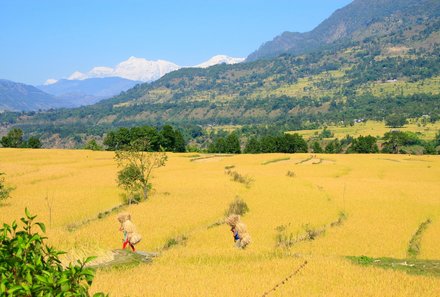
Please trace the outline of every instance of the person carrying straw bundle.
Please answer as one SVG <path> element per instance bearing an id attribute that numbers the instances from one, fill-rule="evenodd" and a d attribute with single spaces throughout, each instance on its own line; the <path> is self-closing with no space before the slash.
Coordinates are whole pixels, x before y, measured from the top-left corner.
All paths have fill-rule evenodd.
<path id="1" fill-rule="evenodd" d="M 245 224 L 240 221 L 240 217 L 241 216 L 233 214 L 235 215 L 231 215 L 225 219 L 225 222 L 232 228 L 230 229 L 233 234 L 235 245 L 238 248 L 244 249 L 251 242 L 251 238 L 248 232 Z"/>
<path id="2" fill-rule="evenodd" d="M 128 213 L 120 213 L 117 218 L 121 225 L 118 231 L 122 231 L 124 236 L 122 249 L 125 249 L 128 244 L 131 248 L 134 253 L 135 249 L 134 245 L 140 242 L 141 240 L 141 236 L 137 231 L 135 226 L 131 221 L 131 215 Z"/>

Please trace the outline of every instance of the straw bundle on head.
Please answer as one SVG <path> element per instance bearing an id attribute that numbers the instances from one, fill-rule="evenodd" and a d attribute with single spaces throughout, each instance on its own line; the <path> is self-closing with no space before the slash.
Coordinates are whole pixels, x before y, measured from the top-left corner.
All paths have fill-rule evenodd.
<path id="1" fill-rule="evenodd" d="M 120 214 L 119 214 L 117 218 L 118 220 L 121 224 L 128 220 L 131 220 L 131 215 L 129 213 L 125 212 Z"/>
<path id="2" fill-rule="evenodd" d="M 249 233 L 248 233 L 246 225 L 240 222 L 236 224 L 235 228 L 238 233 L 240 239 L 239 246 L 240 248 L 244 248 L 251 242 L 251 238 Z"/>
<path id="3" fill-rule="evenodd" d="M 226 224 L 227 224 L 232 227 L 235 227 L 240 221 L 240 217 L 241 216 L 233 214 L 235 215 L 231 215 L 225 219 Z"/>
<path id="4" fill-rule="evenodd" d="M 121 225 L 123 231 L 126 232 L 127 239 L 129 240 L 131 244 L 135 244 L 141 241 L 141 236 L 137 231 L 135 226 L 131 221 L 131 215 L 128 213 L 120 213 L 117 218 Z"/>
<path id="5" fill-rule="evenodd" d="M 126 232 L 127 232 L 127 236 L 130 240 L 130 237 L 132 233 L 136 233 L 136 228 L 134 224 L 129 220 L 126 220 L 122 225 L 123 230 Z"/>
<path id="6" fill-rule="evenodd" d="M 235 214 L 231 215 L 225 219 L 225 223 L 232 227 L 232 232 L 235 228 L 235 230 L 238 234 L 239 240 L 236 240 L 236 246 L 240 248 L 244 248 L 251 242 L 251 238 L 247 230 L 247 228 L 245 224 L 240 221 L 240 216 Z"/>

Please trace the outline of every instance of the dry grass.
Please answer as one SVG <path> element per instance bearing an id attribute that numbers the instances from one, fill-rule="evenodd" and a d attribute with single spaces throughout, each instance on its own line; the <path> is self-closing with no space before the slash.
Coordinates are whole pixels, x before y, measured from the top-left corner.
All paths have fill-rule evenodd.
<path id="1" fill-rule="evenodd" d="M 307 154 L 238 155 L 209 162 L 192 162 L 181 154 L 170 154 L 168 165 L 157 170 L 152 180 L 155 190 L 149 201 L 126 208 L 143 239 L 136 248 L 145 251 L 159 251 L 172 239 L 185 237 L 185 244 L 176 244 L 165 250 L 151 264 L 121 269 L 107 269 L 98 271 L 93 287 L 93 291 L 105 291 L 114 296 L 260 296 L 272 288 L 307 260 L 307 266 L 269 296 L 438 296 L 440 278 L 409 275 L 403 272 L 353 265 L 345 256 L 359 256 L 405 258 L 408 242 L 422 221 L 429 217 L 433 222 L 423 234 L 419 258 L 440 259 L 439 241 L 440 235 L 440 156 L 392 156 L 397 162 L 384 161 L 390 156 L 372 155 L 332 155 L 332 162 L 323 162 L 318 166 L 308 166 L 296 163 L 311 156 Z M 20 217 L 26 205 L 46 223 L 49 217 L 45 196 L 52 200 L 52 226 L 48 231 L 50 242 L 59 248 L 69 251 L 68 260 L 90 254 L 108 257 L 109 251 L 121 247 L 121 236 L 115 212 L 99 220 L 94 220 L 70 233 L 66 225 L 96 217 L 101 212 L 120 204 L 115 178 L 117 169 L 111 152 L 0 149 L 0 170 L 5 172 L 8 182 L 17 188 L 6 206 L 0 208 L 0 220 L 9 222 Z M 211 229 L 206 227 L 220 219 L 229 204 L 237 195 L 245 200 L 250 210 L 246 215 L 246 223 L 254 241 L 245 251 L 234 248 L 231 232 L 225 224 Z M 303 234 L 305 225 L 324 226 L 336 220 L 342 210 L 349 218 L 336 228 L 327 228 L 326 232 L 312 241 L 300 241 L 287 250 L 276 248 L 276 226 L 285 225 L 287 234 Z M 224 168 L 232 163 L 239 168 L 240 174 L 255 179 L 251 187 L 245 187 L 224 173 Z M 269 167 L 262 165 L 264 161 L 289 157 L 288 161 L 272 163 Z M 295 178 L 286 178 L 286 171 L 295 172 Z"/>

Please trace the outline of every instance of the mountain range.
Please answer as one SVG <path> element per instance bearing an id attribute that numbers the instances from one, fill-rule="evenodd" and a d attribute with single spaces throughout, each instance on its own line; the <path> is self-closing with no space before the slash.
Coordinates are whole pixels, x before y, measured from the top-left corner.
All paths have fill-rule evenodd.
<path id="1" fill-rule="evenodd" d="M 266 43 L 243 63 L 232 65 L 218 65 L 206 68 L 183 68 L 167 74 L 154 82 L 139 84 L 121 94 L 92 105 L 75 109 L 58 110 L 17 117 L 14 124 L 30 132 L 49 135 L 56 133 L 66 136 L 74 134 L 102 134 L 115 127 L 146 124 L 161 125 L 168 123 L 179 125 L 252 124 L 275 125 L 289 129 L 310 128 L 320 124 L 352 121 L 356 119 L 382 119 L 390 114 L 397 114 L 407 117 L 429 116 L 433 119 L 440 119 L 440 12 L 439 1 L 427 0 L 356 0 L 347 6 L 337 11 L 314 30 L 307 33 L 291 33 L 296 37 L 289 41 L 283 35 L 293 36 L 288 32 L 274 39 L 284 41 Z"/>
<path id="2" fill-rule="evenodd" d="M 95 67 L 85 73 L 77 71 L 70 75 L 68 79 L 50 79 L 43 85 L 36 86 L 40 91 L 28 91 L 25 96 L 23 92 L 16 92 L 17 88 L 32 90 L 32 86 L 18 83 L 15 86 L 13 82 L 3 83 L 0 93 L 0 98 L 3 99 L 0 104 L 0 110 L 21 111 L 26 111 L 45 110 L 53 108 L 86 106 L 116 95 L 131 88 L 137 84 L 147 82 L 151 82 L 156 80 L 168 73 L 182 68 L 182 67 L 170 62 L 162 60 L 152 61 L 132 56 L 126 60 L 118 64 L 114 68 L 103 66 Z M 198 65 L 188 67 L 205 68 L 219 64 L 233 64 L 242 62 L 245 58 L 235 58 L 224 55 L 218 55 Z M 11 86 L 11 90 L 7 89 Z"/>

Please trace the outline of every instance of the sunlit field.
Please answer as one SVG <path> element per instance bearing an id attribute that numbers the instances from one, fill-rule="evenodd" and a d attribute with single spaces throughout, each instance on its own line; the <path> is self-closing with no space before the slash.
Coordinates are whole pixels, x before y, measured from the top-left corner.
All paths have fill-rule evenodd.
<path id="1" fill-rule="evenodd" d="M 215 156 L 188 154 L 170 154 L 166 166 L 156 170 L 152 181 L 154 190 L 146 202 L 126 208 L 144 239 L 136 247 L 140 251 L 160 252 L 152 263 L 132 267 L 98 269 L 91 291 L 105 291 L 113 296 L 262 296 L 269 290 L 268 296 L 439 296 L 440 277 L 408 274 L 402 271 L 353 264 L 345 256 L 389 257 L 403 259 L 407 257 L 408 243 L 422 222 L 430 218 L 432 222 L 423 234 L 418 259 L 440 259 L 440 156 L 380 155 L 338 155 L 282 154 Z M 66 259 L 96 255 L 104 259 L 113 250 L 122 247 L 116 212 L 99 220 L 96 215 L 121 204 L 120 193 L 116 181 L 117 168 L 112 153 L 74 150 L 24 150 L 0 149 L 0 171 L 5 172 L 7 183 L 16 187 L 11 196 L 0 208 L 1 222 L 10 222 L 23 216 L 25 206 L 47 225 L 50 244 L 69 252 Z M 241 219 L 248 227 L 253 241 L 245 251 L 235 248 L 229 227 L 215 223 L 223 218 L 226 209 L 237 195 L 249 205 L 249 212 Z M 233 181 L 225 171 L 225 166 L 252 180 L 248 185 Z M 288 243 L 288 238 L 300 239 L 307 230 L 324 230 L 314 239 Z M 188 238 L 168 249 L 162 249 L 171 238 Z M 282 284 L 284 279 L 295 272 L 307 260 L 305 267 Z M 282 233 L 284 237 L 281 243 L 276 237 Z"/>
<path id="2" fill-rule="evenodd" d="M 413 121 L 403 127 L 395 129 L 388 127 L 386 127 L 384 122 L 374 121 L 368 121 L 364 123 L 356 123 L 352 126 L 348 125 L 332 126 L 327 127 L 327 129 L 334 133 L 334 138 L 338 138 L 341 139 L 349 135 L 353 137 L 366 136 L 370 135 L 377 137 L 382 137 L 386 133 L 395 130 L 413 132 L 417 134 L 420 139 L 429 140 L 433 140 L 435 136 L 440 130 L 440 122 L 430 123 L 422 125 Z M 321 129 L 317 129 L 315 130 L 308 130 L 294 131 L 290 133 L 298 133 L 307 139 L 317 135 L 323 130 Z"/>

